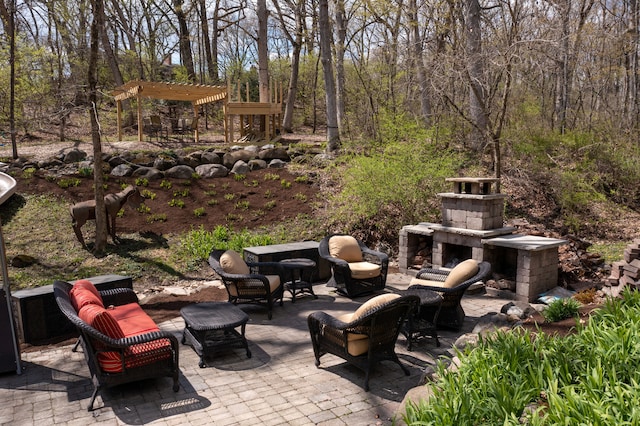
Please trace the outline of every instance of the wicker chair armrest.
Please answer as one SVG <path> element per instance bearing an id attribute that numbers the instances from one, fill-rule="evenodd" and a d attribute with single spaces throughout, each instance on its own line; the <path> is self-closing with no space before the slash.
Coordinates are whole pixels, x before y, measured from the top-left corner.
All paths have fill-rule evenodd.
<path id="1" fill-rule="evenodd" d="M 268 278 L 262 274 L 233 274 L 225 273 L 221 276 L 225 279 L 236 282 L 247 280 L 257 280 L 261 281 L 267 285 L 269 284 Z"/>
<path id="2" fill-rule="evenodd" d="M 311 313 L 308 317 L 309 324 L 323 325 L 337 330 L 344 330 L 350 327 L 350 324 L 344 322 L 333 316 L 322 311 L 320 311 Z"/>
<path id="3" fill-rule="evenodd" d="M 345 260 L 335 257 L 330 257 L 332 256 L 324 258 L 327 260 L 331 263 L 337 266 L 345 268 L 348 268 L 348 262 L 345 261 Z"/>
<path id="4" fill-rule="evenodd" d="M 464 292 L 470 285 L 459 285 L 455 287 L 451 288 L 432 286 L 425 285 L 419 284 L 415 284 L 408 287 L 408 289 L 412 289 L 429 290 L 440 293 L 444 293 L 451 294 L 460 292 Z"/>
<path id="5" fill-rule="evenodd" d="M 434 281 L 444 282 L 449 274 L 449 271 L 436 269 L 427 268 L 423 268 L 417 273 L 416 278 Z"/>
<path id="6" fill-rule="evenodd" d="M 125 349 L 133 345 L 145 343 L 163 339 L 169 339 L 173 347 L 178 348 L 178 341 L 174 334 L 170 332 L 161 330 L 128 337 L 119 339 L 112 338 L 102 333 L 96 329 L 83 322 L 81 323 L 80 328 L 91 337 L 100 341 L 106 348 Z"/>
<path id="7" fill-rule="evenodd" d="M 257 268 L 259 272 L 260 268 L 274 268 L 278 270 L 283 270 L 283 269 L 282 265 L 278 262 L 246 262 L 247 266 L 251 268 Z"/>
<path id="8" fill-rule="evenodd" d="M 107 306 L 111 305 L 116 306 L 132 303 L 138 303 L 139 301 L 137 296 L 135 292 L 128 288 L 115 288 L 117 289 L 103 290 L 99 292 L 103 300 L 104 305 Z"/>
<path id="9" fill-rule="evenodd" d="M 381 252 L 365 247 L 361 246 L 361 250 L 363 254 L 363 256 L 377 259 L 380 262 L 384 264 L 384 263 L 388 263 L 389 259 L 389 256 L 385 253 Z"/>

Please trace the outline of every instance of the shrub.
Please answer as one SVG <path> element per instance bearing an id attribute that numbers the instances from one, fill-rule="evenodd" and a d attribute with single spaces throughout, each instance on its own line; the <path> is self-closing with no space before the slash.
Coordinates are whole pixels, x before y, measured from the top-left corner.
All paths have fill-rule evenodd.
<path id="1" fill-rule="evenodd" d="M 149 181 L 148 180 L 147 178 L 136 178 L 135 183 L 136 186 L 148 186 Z"/>
<path id="2" fill-rule="evenodd" d="M 242 181 L 246 179 L 246 176 L 242 174 L 235 174 L 233 178 L 234 178 L 235 181 Z"/>
<path id="3" fill-rule="evenodd" d="M 287 189 L 291 188 L 292 183 L 291 182 L 286 180 L 287 179 L 282 179 L 281 181 L 281 185 L 283 189 Z"/>
<path id="4" fill-rule="evenodd" d="M 196 259 L 208 259 L 209 254 L 214 248 L 224 250 L 230 249 L 241 253 L 244 247 L 260 246 L 274 244 L 279 242 L 271 236 L 248 231 L 249 230 L 235 231 L 225 226 L 220 225 L 210 231 L 201 226 L 197 229 L 193 229 L 181 237 L 179 243 L 180 247 L 180 251 L 185 257 Z"/>
<path id="5" fill-rule="evenodd" d="M 151 211 L 151 210 L 146 204 L 142 203 L 136 210 L 141 213 L 145 214 L 149 214 Z"/>
<path id="6" fill-rule="evenodd" d="M 27 167 L 29 168 L 25 168 L 22 172 L 22 177 L 26 179 L 28 179 L 32 178 L 36 171 L 36 168 L 32 167 Z"/>
<path id="7" fill-rule="evenodd" d="M 164 222 L 168 219 L 167 218 L 166 214 L 162 213 L 163 214 L 153 214 L 147 217 L 146 219 L 148 223 L 159 222 Z"/>
<path id="8" fill-rule="evenodd" d="M 160 184 L 160 187 L 166 189 L 171 189 L 172 187 L 172 183 L 170 181 L 166 180 L 162 180 Z"/>
<path id="9" fill-rule="evenodd" d="M 556 337 L 538 332 L 534 339 L 530 332 L 511 331 L 502 332 L 480 339 L 477 346 L 458 353 L 459 361 L 457 370 L 449 370 L 443 362 L 437 365 L 436 380 L 428 384 L 433 396 L 417 404 L 410 402 L 403 417 L 406 424 L 522 425 L 637 424 L 637 401 L 640 400 L 637 366 L 628 359 L 635 359 L 640 353 L 640 340 L 636 339 L 640 328 L 640 292 L 625 288 L 620 299 L 609 298 L 602 309 L 594 311 L 586 325 L 577 325 L 575 334 L 564 337 Z"/>
<path id="10" fill-rule="evenodd" d="M 207 214 L 204 207 L 200 207 L 195 209 L 194 210 L 193 212 L 196 217 L 201 217 Z"/>
<path id="11" fill-rule="evenodd" d="M 546 321 L 550 322 L 554 322 L 579 315 L 579 311 L 580 303 L 576 300 L 572 298 L 560 298 L 562 299 L 557 299 L 552 302 L 543 310 L 542 314 Z"/>
<path id="12" fill-rule="evenodd" d="M 263 180 L 276 180 L 280 179 L 280 176 L 278 174 L 270 173 L 265 173 L 263 177 Z"/>
<path id="13" fill-rule="evenodd" d="M 185 204 L 183 200 L 173 198 L 173 199 L 169 201 L 169 206 L 174 207 L 184 208 L 185 206 Z"/>
<path id="14" fill-rule="evenodd" d="M 145 189 L 141 191 L 141 196 L 146 199 L 154 200 L 156 198 L 157 194 L 154 192 L 147 189 Z"/>
<path id="15" fill-rule="evenodd" d="M 62 179 L 61 179 L 57 182 L 58 186 L 65 189 L 71 187 L 75 187 L 79 186 L 81 182 L 80 179 L 76 178 L 64 178 Z"/>

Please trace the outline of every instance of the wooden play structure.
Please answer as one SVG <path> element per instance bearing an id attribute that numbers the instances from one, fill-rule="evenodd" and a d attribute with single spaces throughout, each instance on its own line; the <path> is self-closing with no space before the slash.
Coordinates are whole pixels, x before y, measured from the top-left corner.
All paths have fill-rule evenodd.
<path id="1" fill-rule="evenodd" d="M 280 133 L 281 129 L 283 98 L 283 93 L 282 84 L 276 86 L 272 81 L 270 84 L 270 102 L 251 102 L 249 94 L 249 83 L 246 83 L 244 101 L 242 96 L 240 83 L 238 81 L 236 89 L 236 100 L 231 100 L 227 99 L 224 105 L 224 113 L 225 121 L 224 125 L 225 133 L 225 140 L 228 142 L 234 141 L 234 129 L 235 117 L 239 116 L 240 138 L 245 137 L 250 130 L 251 132 L 254 124 L 254 117 L 263 115 L 265 124 L 264 129 L 264 139 L 268 141 L 272 140 Z M 227 92 L 230 97 L 233 93 L 230 82 L 227 83 Z"/>
<path id="2" fill-rule="evenodd" d="M 251 132 L 254 124 L 254 117 L 264 116 L 264 139 L 270 141 L 274 139 L 281 129 L 283 91 L 281 83 L 274 91 L 274 83 L 270 83 L 270 93 L 271 103 L 249 102 L 249 84 L 246 83 L 244 101 L 241 91 L 241 86 L 238 82 L 235 100 L 230 101 L 231 85 L 228 81 L 227 87 L 223 86 L 154 82 L 134 80 L 116 88 L 112 93 L 117 103 L 117 115 L 118 141 L 122 141 L 122 101 L 132 98 L 137 100 L 138 141 L 142 142 L 144 138 L 145 123 L 142 110 L 141 98 L 170 100 L 191 102 L 193 106 L 193 120 L 188 130 L 193 132 L 194 142 L 199 142 L 198 127 L 199 106 L 223 100 L 225 142 L 234 143 L 234 126 L 237 120 L 240 127 L 239 132 L 241 138 Z M 159 133 L 156 128 L 155 134 L 163 135 L 162 126 Z"/>
<path id="3" fill-rule="evenodd" d="M 199 107 L 204 104 L 226 100 L 227 96 L 227 87 L 221 86 L 156 82 L 150 82 L 138 80 L 133 80 L 117 88 L 112 92 L 117 103 L 117 117 L 118 141 L 122 141 L 122 125 L 121 121 L 122 107 L 122 101 L 132 98 L 137 99 L 137 108 L 138 140 L 142 143 L 144 135 L 144 124 L 141 98 L 158 99 L 192 102 L 193 107 L 193 122 L 191 128 L 193 132 L 193 138 L 196 143 L 199 139 L 197 122 L 199 115 Z"/>

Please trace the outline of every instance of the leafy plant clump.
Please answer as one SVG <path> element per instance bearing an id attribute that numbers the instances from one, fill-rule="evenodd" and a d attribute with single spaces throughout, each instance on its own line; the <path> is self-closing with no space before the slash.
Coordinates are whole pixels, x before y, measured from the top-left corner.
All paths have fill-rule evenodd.
<path id="1" fill-rule="evenodd" d="M 547 322 L 554 322 L 577 316 L 579 312 L 580 304 L 578 301 L 572 298 L 563 298 L 559 299 L 556 299 L 547 306 L 542 313 L 542 315 Z"/>
<path id="2" fill-rule="evenodd" d="M 437 366 L 437 380 L 428 385 L 433 395 L 427 400 L 409 404 L 402 418 L 408 425 L 437 424 L 529 425 L 638 424 L 637 402 L 640 398 L 639 376 L 636 365 L 628 360 L 640 354 L 640 293 L 626 288 L 621 299 L 608 299 L 602 308 L 593 312 L 585 325 L 577 324 L 576 333 L 565 337 L 560 337 L 539 333 L 534 338 L 530 332 L 514 330 L 495 334 L 481 339 L 476 347 L 458 351 L 459 367 L 454 372 L 441 362 Z"/>

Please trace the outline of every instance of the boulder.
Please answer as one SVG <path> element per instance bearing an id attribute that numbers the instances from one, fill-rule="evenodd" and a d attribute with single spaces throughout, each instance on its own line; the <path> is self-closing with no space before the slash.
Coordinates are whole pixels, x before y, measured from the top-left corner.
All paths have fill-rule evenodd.
<path id="1" fill-rule="evenodd" d="M 267 162 L 263 160 L 257 159 L 253 159 L 248 162 L 249 169 L 252 171 L 257 170 L 266 169 L 267 167 Z"/>
<path id="2" fill-rule="evenodd" d="M 170 178 L 185 179 L 189 179 L 193 176 L 195 172 L 194 168 L 187 165 L 177 165 L 165 171 L 165 177 Z"/>
<path id="3" fill-rule="evenodd" d="M 158 180 L 163 178 L 163 172 L 151 167 L 139 167 L 133 171 L 132 176 L 135 177 L 145 178 L 149 180 Z"/>
<path id="4" fill-rule="evenodd" d="M 204 152 L 201 157 L 201 162 L 204 164 L 220 164 L 223 162 L 222 161 L 219 155 L 214 152 Z"/>
<path id="5" fill-rule="evenodd" d="M 283 168 L 286 166 L 286 162 L 283 161 L 279 159 L 274 159 L 270 161 L 267 167 L 270 168 Z"/>
<path id="6" fill-rule="evenodd" d="M 265 160 L 271 160 L 276 159 L 284 161 L 289 161 L 290 159 L 289 155 L 286 149 L 282 147 L 275 148 L 267 149 L 262 149 L 259 154 L 259 158 Z"/>
<path id="7" fill-rule="evenodd" d="M 205 164 L 199 166 L 195 168 L 196 173 L 203 178 L 227 177 L 229 171 L 226 167 L 220 164 Z"/>
<path id="8" fill-rule="evenodd" d="M 245 161 L 239 160 L 234 165 L 231 171 L 231 173 L 241 175 L 245 175 L 250 171 L 249 166 Z"/>
<path id="9" fill-rule="evenodd" d="M 178 163 L 176 159 L 168 156 L 160 156 L 154 160 L 153 167 L 159 170 L 164 171 L 169 169 L 177 165 Z"/>
<path id="10" fill-rule="evenodd" d="M 116 177 L 121 177 L 130 176 L 133 174 L 134 170 L 132 166 L 128 164 L 121 164 L 114 167 L 111 172 L 110 175 Z"/>

